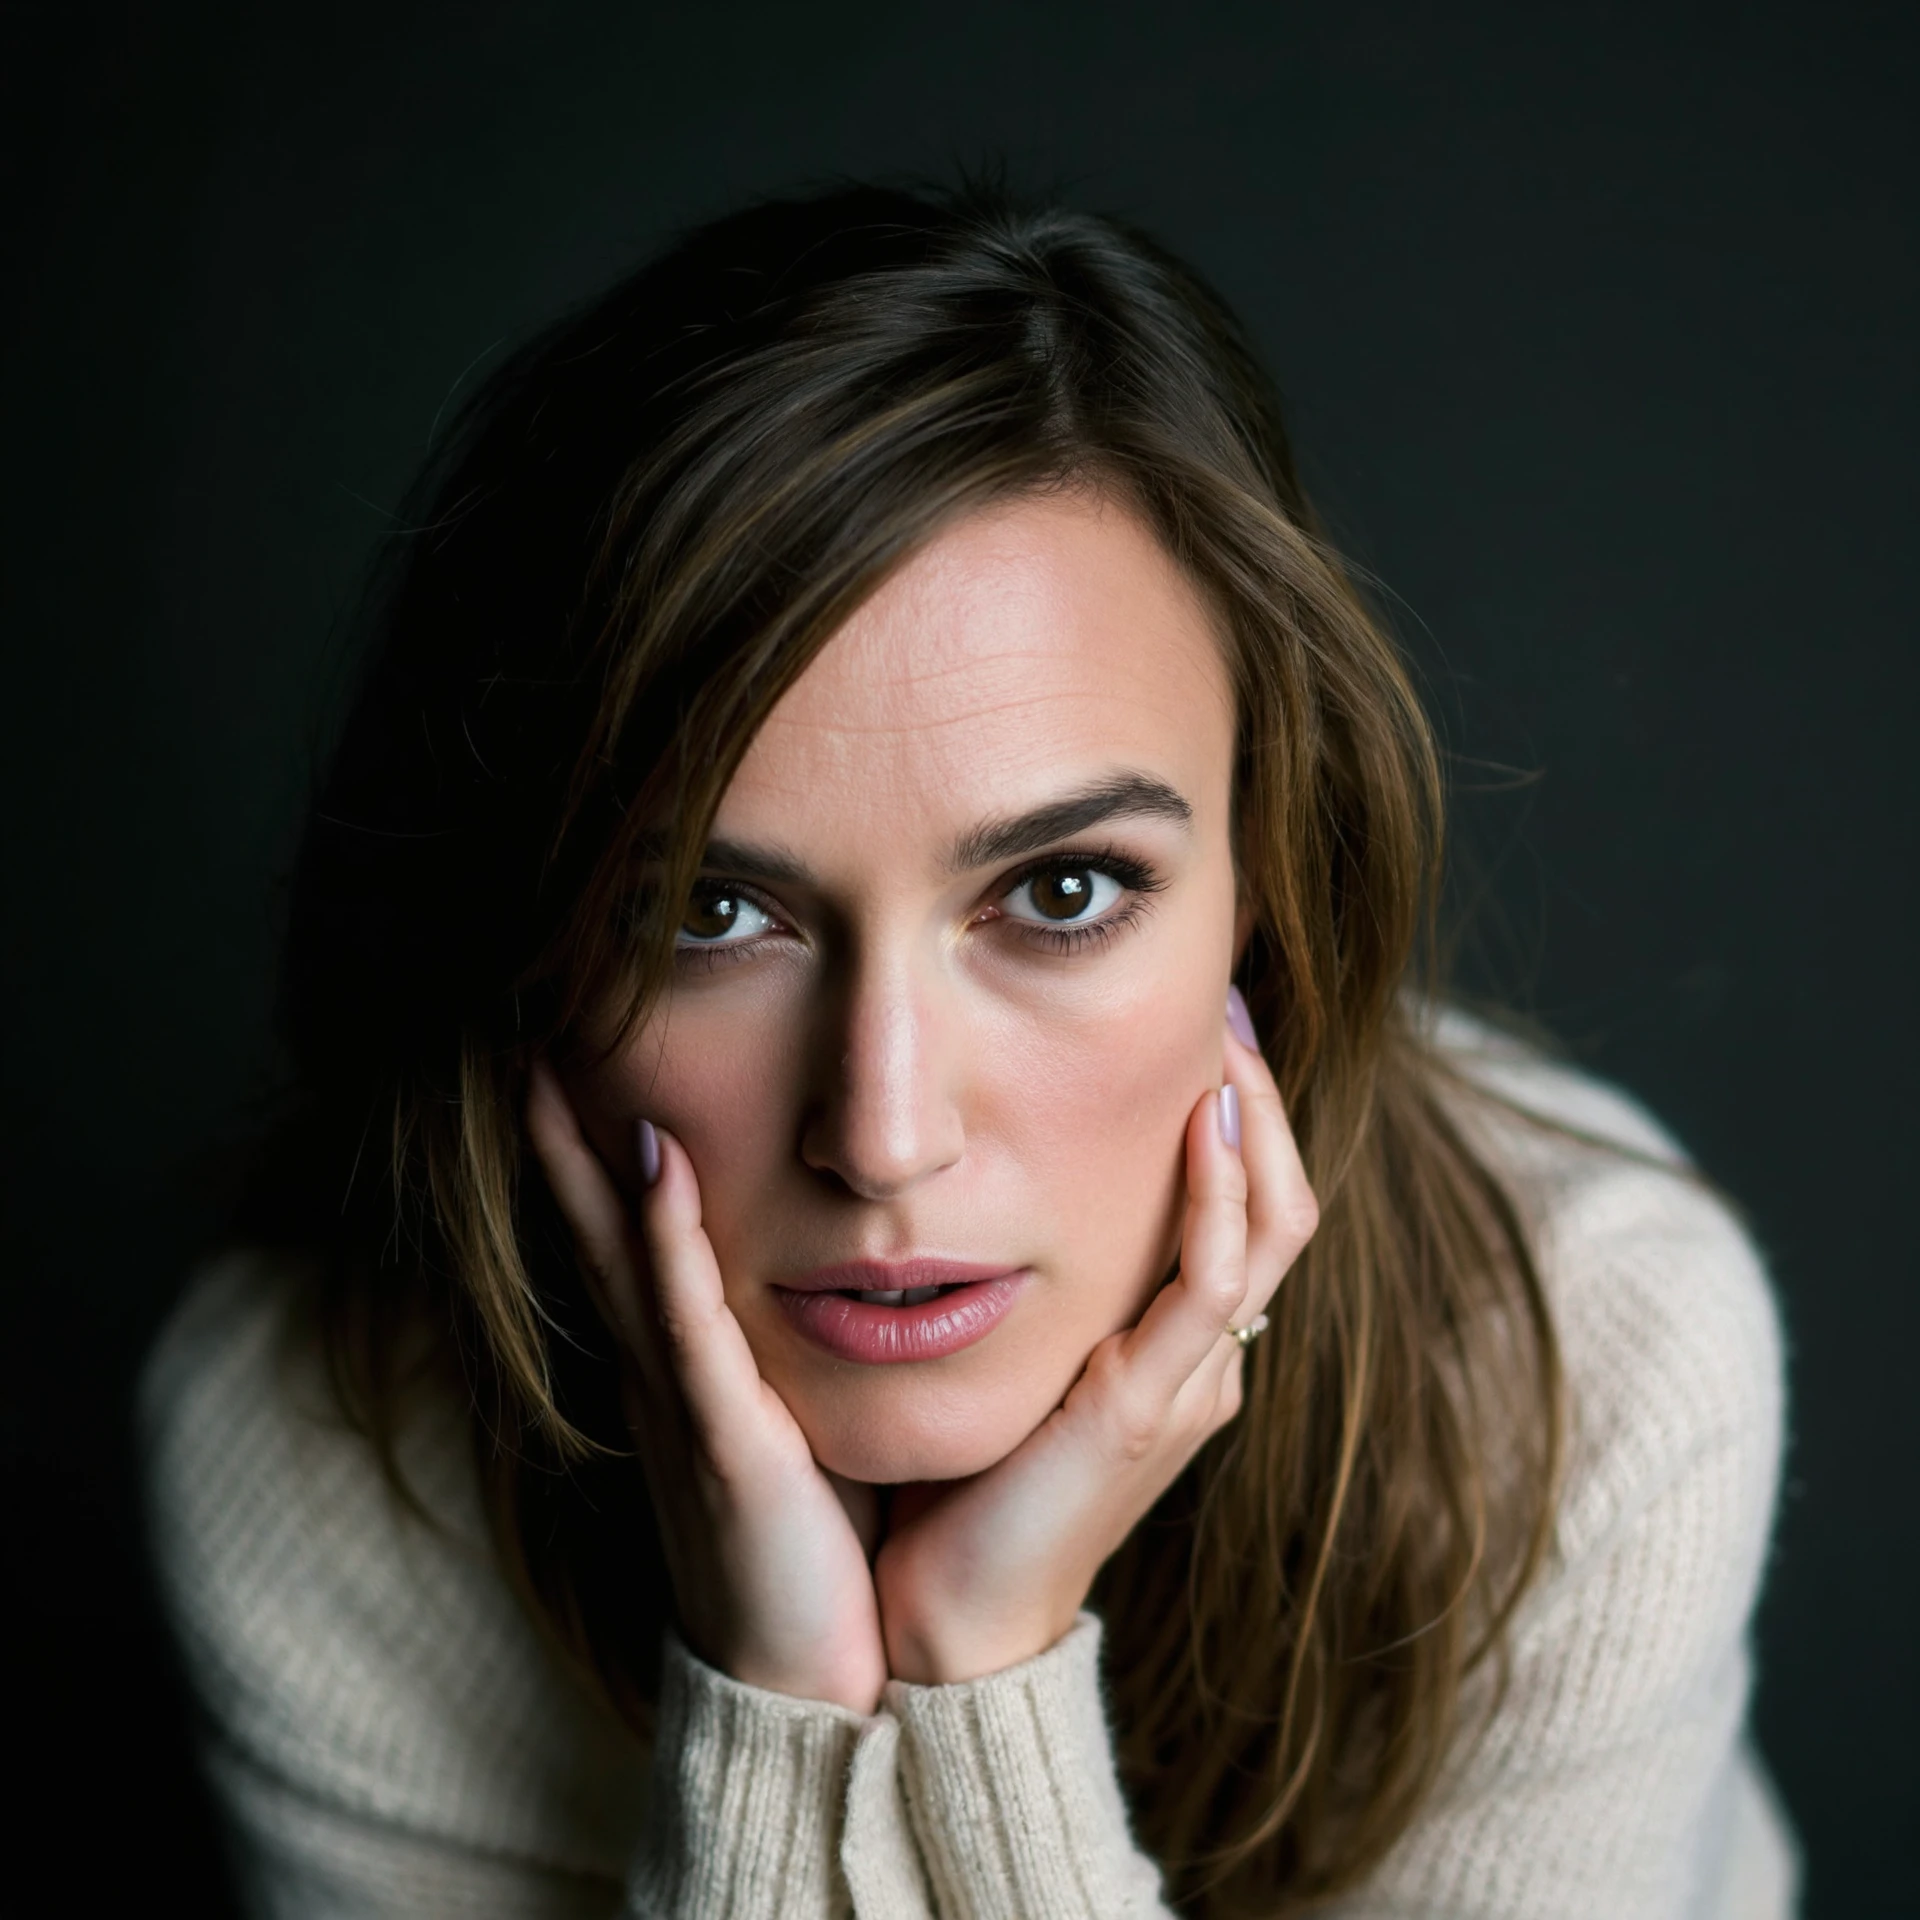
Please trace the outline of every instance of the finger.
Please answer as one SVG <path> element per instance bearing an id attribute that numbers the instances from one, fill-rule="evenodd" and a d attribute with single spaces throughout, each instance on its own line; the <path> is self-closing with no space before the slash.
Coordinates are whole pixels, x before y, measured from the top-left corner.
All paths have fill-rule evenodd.
<path id="1" fill-rule="evenodd" d="M 1216 1089 L 1203 1097 L 1190 1117 L 1186 1135 L 1187 1199 L 1178 1276 L 1158 1293 L 1127 1340 L 1123 1354 L 1124 1368 L 1141 1393 L 1169 1404 L 1219 1342 L 1246 1293 L 1248 1178 L 1239 1151 L 1222 1136 L 1223 1093 Z"/>
<path id="2" fill-rule="evenodd" d="M 1175 1419 L 1200 1441 L 1211 1436 L 1238 1414 L 1243 1400 L 1246 1351 L 1237 1341 L 1222 1338 L 1196 1370 L 1175 1401 Z"/>
<path id="3" fill-rule="evenodd" d="M 541 1055 L 532 1064 L 526 1107 L 527 1134 L 552 1193 L 570 1230 L 597 1307 L 615 1334 L 638 1352 L 647 1338 L 630 1241 L 630 1222 L 626 1204 L 599 1157 L 585 1137 L 552 1064 Z"/>
<path id="4" fill-rule="evenodd" d="M 1210 1433 L 1223 1420 L 1222 1402 L 1243 1370 L 1244 1352 L 1237 1342 L 1222 1338 L 1215 1341 L 1176 1393 L 1167 1417 L 1171 1425 L 1185 1429 L 1190 1441 Z"/>
<path id="5" fill-rule="evenodd" d="M 1244 1402 L 1246 1357 L 1246 1349 L 1235 1342 L 1228 1356 L 1222 1371 L 1207 1432 L 1212 1435 L 1238 1416 Z"/>
<path id="6" fill-rule="evenodd" d="M 1248 1325 L 1267 1305 L 1318 1225 L 1318 1208 L 1275 1080 L 1263 1056 L 1240 1041 L 1230 1027 L 1224 1062 L 1227 1079 L 1238 1091 L 1242 1122 L 1242 1158 L 1248 1181 L 1247 1228 L 1247 1285 L 1245 1303 L 1235 1316 L 1235 1325 Z"/>
<path id="7" fill-rule="evenodd" d="M 758 1368 L 740 1325 L 727 1304 L 718 1263 L 703 1227 L 697 1177 L 684 1148 L 665 1130 L 656 1128 L 661 1169 L 640 1201 L 640 1230 L 652 1280 L 655 1309 L 674 1373 L 709 1455 L 718 1463 L 732 1439 L 759 1427 L 753 1416 L 763 1387 Z"/>
<path id="8" fill-rule="evenodd" d="M 621 1370 L 621 1406 L 634 1436 L 645 1436 L 644 1457 L 651 1463 L 672 1441 L 680 1423 L 676 1410 L 678 1390 L 660 1332 L 644 1258 L 636 1246 L 632 1216 L 624 1196 L 582 1128 L 561 1082 L 543 1055 L 535 1060 L 530 1079 L 527 1116 L 529 1138 L 574 1238 L 578 1262 L 589 1296 L 627 1363 Z"/>

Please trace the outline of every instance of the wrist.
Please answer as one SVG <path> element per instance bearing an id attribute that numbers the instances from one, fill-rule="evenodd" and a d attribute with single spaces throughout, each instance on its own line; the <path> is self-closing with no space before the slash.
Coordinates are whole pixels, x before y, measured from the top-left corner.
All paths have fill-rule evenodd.
<path id="1" fill-rule="evenodd" d="M 796 1700 L 833 1706 L 868 1718 L 876 1711 L 890 1671 L 880 1649 L 849 1649 L 837 1657 L 832 1649 L 797 1650 L 740 1646 L 711 1663 L 741 1685 Z"/>
<path id="2" fill-rule="evenodd" d="M 893 1680 L 913 1686 L 946 1686 L 966 1683 L 1014 1668 L 1049 1651 L 1071 1630 L 1079 1613 L 1077 1606 L 969 1623 L 950 1622 L 943 1626 L 911 1619 L 886 1623 L 885 1638 L 889 1673 Z"/>

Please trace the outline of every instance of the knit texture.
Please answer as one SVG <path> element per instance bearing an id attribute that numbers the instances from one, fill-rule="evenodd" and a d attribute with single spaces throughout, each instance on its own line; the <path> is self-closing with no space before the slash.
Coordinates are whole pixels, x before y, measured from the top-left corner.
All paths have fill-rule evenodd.
<path id="1" fill-rule="evenodd" d="M 491 1558 L 459 1407 L 426 1407 L 403 1440 L 403 1465 L 432 1522 L 395 1503 L 367 1449 L 331 1408 L 316 1352 L 289 1309 L 299 1275 L 242 1251 L 202 1275 L 150 1359 L 142 1397 L 154 1558 L 205 1718 L 207 1755 L 249 1911 L 283 1920 L 349 1915 L 654 1916 L 661 1920 L 1126 1920 L 1165 1913 L 1157 1869 L 1133 1844 L 1104 1717 L 1092 1616 L 1034 1661 L 962 1686 L 892 1686 L 872 1719 L 740 1685 L 669 1643 L 653 1754 L 601 1705 L 527 1620 Z M 1339 1919 L 1780 1920 L 1794 1909 L 1795 1863 L 1786 1827 L 1740 1734 L 1750 1682 L 1747 1630 L 1764 1563 L 1782 1443 L 1781 1353 L 1772 1301 L 1752 1248 L 1726 1209 L 1693 1179 L 1468 1105 L 1461 1115 L 1506 1173 L 1536 1234 L 1573 1400 L 1570 1462 L 1548 1565 L 1516 1615 L 1510 1685 L 1480 1737 L 1462 1737 L 1437 1791 L 1364 1891 L 1338 1908 Z M 1523 1106 L 1662 1161 L 1678 1149 L 1619 1094 L 1451 1015 L 1439 1037 L 1469 1074 Z"/>
<path id="2" fill-rule="evenodd" d="M 652 1805 L 698 1811 L 698 1817 L 653 1823 L 629 1886 L 637 1910 L 701 1920 L 775 1920 L 783 1914 L 845 1909 L 837 1894 L 837 1851 L 848 1776 L 863 1727 L 863 1717 L 825 1703 L 792 1699 L 742 1685 L 708 1667 L 673 1639 L 667 1649 L 655 1736 Z"/>
<path id="3" fill-rule="evenodd" d="M 1163 1913 L 1157 1872 L 1133 1847 L 1099 1695 L 1099 1622 L 1086 1614 L 1054 1649 L 1003 1673 L 961 1684 L 927 1687 L 890 1683 L 885 1702 L 901 1723 L 901 1773 L 914 1836 L 931 1875 L 942 1920 L 1020 1920 L 1033 1915 L 1099 1915 L 1121 1920 Z"/>

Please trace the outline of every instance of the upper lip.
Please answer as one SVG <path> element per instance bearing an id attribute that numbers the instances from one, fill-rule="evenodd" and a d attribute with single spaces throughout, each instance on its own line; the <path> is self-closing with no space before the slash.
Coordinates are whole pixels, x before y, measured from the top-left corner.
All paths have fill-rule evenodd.
<path id="1" fill-rule="evenodd" d="M 776 1284 L 793 1291 L 839 1291 L 862 1292 L 895 1291 L 936 1286 L 948 1286 L 1002 1277 L 1021 1271 L 1016 1264 L 956 1260 L 925 1256 L 909 1256 L 893 1260 L 858 1260 L 821 1267 L 781 1280 Z"/>

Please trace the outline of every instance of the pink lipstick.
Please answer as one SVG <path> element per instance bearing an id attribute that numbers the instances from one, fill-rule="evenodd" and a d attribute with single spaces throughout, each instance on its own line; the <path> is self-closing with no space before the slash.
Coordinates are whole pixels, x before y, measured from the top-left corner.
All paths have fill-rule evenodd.
<path id="1" fill-rule="evenodd" d="M 836 1357 L 867 1365 L 934 1359 L 963 1349 L 984 1337 L 1010 1310 L 1029 1276 L 1026 1269 L 930 1258 L 911 1258 L 895 1261 L 857 1261 L 819 1268 L 774 1287 L 774 1296 L 797 1331 Z"/>

